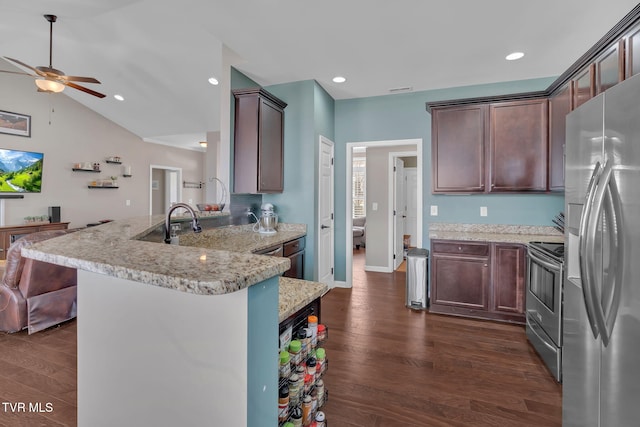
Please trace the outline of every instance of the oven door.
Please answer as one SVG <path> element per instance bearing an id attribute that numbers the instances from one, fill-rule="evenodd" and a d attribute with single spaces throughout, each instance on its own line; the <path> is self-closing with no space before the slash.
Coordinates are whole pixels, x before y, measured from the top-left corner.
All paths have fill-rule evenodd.
<path id="1" fill-rule="evenodd" d="M 562 346 L 562 302 L 563 264 L 529 245 L 528 255 L 526 307 L 527 317 L 537 322 L 558 348 Z"/>

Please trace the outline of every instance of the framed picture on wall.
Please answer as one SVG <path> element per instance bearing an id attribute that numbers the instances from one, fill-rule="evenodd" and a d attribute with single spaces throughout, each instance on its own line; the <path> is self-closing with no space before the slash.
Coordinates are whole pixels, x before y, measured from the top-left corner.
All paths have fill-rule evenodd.
<path id="1" fill-rule="evenodd" d="M 31 116 L 27 115 L 9 112 L 0 110 L 0 133 L 8 134 L 26 137 L 31 137 Z"/>

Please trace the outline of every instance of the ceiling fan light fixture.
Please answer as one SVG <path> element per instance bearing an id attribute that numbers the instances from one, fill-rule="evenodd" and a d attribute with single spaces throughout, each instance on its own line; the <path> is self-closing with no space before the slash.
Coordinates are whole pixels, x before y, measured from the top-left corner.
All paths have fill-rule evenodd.
<path id="1" fill-rule="evenodd" d="M 54 80 L 44 79 L 36 79 L 35 82 L 36 86 L 42 91 L 52 93 L 58 93 L 63 91 L 65 87 L 64 85 Z"/>

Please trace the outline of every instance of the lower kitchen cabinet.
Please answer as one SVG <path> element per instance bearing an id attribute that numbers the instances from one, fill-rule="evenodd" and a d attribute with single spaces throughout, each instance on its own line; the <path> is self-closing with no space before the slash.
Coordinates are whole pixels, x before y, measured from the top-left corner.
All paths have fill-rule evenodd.
<path id="1" fill-rule="evenodd" d="M 300 279 L 304 279 L 304 261 L 305 243 L 306 241 L 305 236 L 299 238 L 258 251 L 257 254 L 281 257 L 281 256 L 290 258 L 291 266 L 283 275 L 285 277 Z"/>
<path id="2" fill-rule="evenodd" d="M 524 245 L 499 243 L 437 240 L 431 240 L 431 312 L 438 313 L 519 323 L 524 323 L 524 287 L 525 249 Z"/>

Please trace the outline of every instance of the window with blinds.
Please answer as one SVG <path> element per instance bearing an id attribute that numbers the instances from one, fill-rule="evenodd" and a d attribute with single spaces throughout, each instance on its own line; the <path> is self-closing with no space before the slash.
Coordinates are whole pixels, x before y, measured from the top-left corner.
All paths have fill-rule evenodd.
<path id="1" fill-rule="evenodd" d="M 352 217 L 357 218 L 366 216 L 366 157 L 354 157 L 352 167 Z"/>

